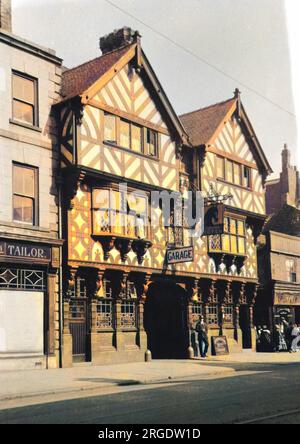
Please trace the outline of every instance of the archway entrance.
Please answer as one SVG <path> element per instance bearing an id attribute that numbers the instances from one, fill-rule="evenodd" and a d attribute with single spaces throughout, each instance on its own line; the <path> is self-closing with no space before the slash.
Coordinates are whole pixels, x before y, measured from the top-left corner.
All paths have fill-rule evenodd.
<path id="1" fill-rule="evenodd" d="M 148 340 L 148 347 L 151 352 L 154 359 L 182 359 L 187 357 L 187 353 L 189 342 L 187 316 L 187 296 L 185 290 L 171 281 L 160 281 L 150 285 L 147 296 L 147 300 L 145 304 L 144 322 Z"/>

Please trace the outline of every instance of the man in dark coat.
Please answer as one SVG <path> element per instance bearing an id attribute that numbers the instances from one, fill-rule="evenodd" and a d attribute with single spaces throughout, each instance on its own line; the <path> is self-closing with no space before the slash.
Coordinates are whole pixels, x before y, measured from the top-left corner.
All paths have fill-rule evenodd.
<path id="1" fill-rule="evenodd" d="M 208 337 L 208 328 L 205 322 L 204 321 L 203 316 L 200 316 L 199 320 L 196 325 L 196 331 L 198 335 L 198 339 L 200 352 L 202 358 L 206 358 L 209 346 Z"/>

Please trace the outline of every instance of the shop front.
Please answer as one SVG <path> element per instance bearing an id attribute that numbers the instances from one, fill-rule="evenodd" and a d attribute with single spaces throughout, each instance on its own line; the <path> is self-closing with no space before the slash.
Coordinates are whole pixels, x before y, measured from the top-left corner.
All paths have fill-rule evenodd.
<path id="1" fill-rule="evenodd" d="M 43 244 L 33 241 L 29 242 L 9 239 L 0 239 L 0 369 L 43 368 L 55 368 L 59 366 L 59 330 L 58 315 L 59 311 L 58 292 L 59 245 Z"/>

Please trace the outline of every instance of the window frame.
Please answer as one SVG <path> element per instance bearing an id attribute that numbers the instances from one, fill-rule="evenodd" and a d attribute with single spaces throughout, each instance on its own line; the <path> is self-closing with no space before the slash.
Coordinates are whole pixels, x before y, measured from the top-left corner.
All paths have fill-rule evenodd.
<path id="1" fill-rule="evenodd" d="M 13 162 L 12 165 L 12 219 L 14 223 L 26 225 L 36 227 L 34 226 L 38 226 L 39 220 L 39 168 L 31 165 L 23 164 L 17 162 Z M 34 172 L 34 195 L 30 196 L 23 194 L 18 193 L 14 191 L 14 180 L 15 168 L 23 168 Z M 32 223 L 23 221 L 16 220 L 14 217 L 15 206 L 14 205 L 14 196 L 28 199 L 32 199 L 33 203 L 33 212 Z"/>
<path id="2" fill-rule="evenodd" d="M 30 127 L 37 128 L 39 127 L 39 85 L 38 78 L 32 76 L 13 69 L 11 73 L 11 98 L 12 102 L 11 109 L 12 121 L 18 124 Z M 23 100 L 14 96 L 14 77 L 18 77 L 32 82 L 33 84 L 34 95 L 34 99 L 33 103 Z M 14 102 L 22 103 L 26 105 L 32 106 L 33 110 L 33 123 L 26 122 L 25 120 L 17 119 L 14 115 Z"/>
<path id="3" fill-rule="evenodd" d="M 288 281 L 290 283 L 297 283 L 297 261 L 294 259 L 286 259 L 286 264 L 285 262 L 287 275 Z"/>
<path id="4" fill-rule="evenodd" d="M 216 156 L 216 166 L 215 168 L 217 180 L 223 181 L 229 184 L 249 190 L 253 189 L 252 188 L 252 168 L 249 166 L 218 154 Z M 244 184 L 245 178 L 245 171 L 249 171 L 248 182 L 249 186 Z M 237 166 L 239 169 L 239 179 L 236 183 L 236 173 L 235 169 Z M 219 162 L 222 162 L 222 176 L 220 176 L 219 171 L 219 166 L 220 168 Z M 227 169 L 228 165 L 230 165 L 230 170 Z M 232 177 L 232 180 L 229 179 Z"/>
<path id="5" fill-rule="evenodd" d="M 246 256 L 246 229 L 245 220 L 239 218 L 235 218 L 229 215 L 224 215 L 224 232 L 222 235 L 210 236 L 209 239 L 209 251 L 212 253 L 221 253 L 233 255 L 238 256 Z M 218 238 L 219 240 L 220 249 L 212 249 L 211 242 L 212 238 Z M 229 241 L 229 249 L 224 249 L 224 237 L 227 236 Z M 239 239 L 243 239 L 244 243 L 244 252 L 240 252 L 239 243 Z M 243 231 L 244 231 L 243 235 L 239 234 L 238 226 L 239 222 L 243 224 Z M 231 232 L 231 222 L 235 221 L 234 222 L 236 227 L 235 233 Z M 232 245 L 232 238 L 234 238 L 236 243 L 236 251 L 233 250 Z M 225 221 L 227 218 L 228 230 L 226 230 L 226 225 Z"/>
<path id="6" fill-rule="evenodd" d="M 135 217 L 135 220 L 140 219 L 144 219 L 144 235 L 143 239 L 148 239 L 151 233 L 150 229 L 149 218 L 149 196 L 138 192 L 138 190 L 128 190 L 128 194 L 122 193 L 121 201 L 126 204 L 126 211 L 121 208 L 118 210 L 112 208 L 111 196 L 113 192 L 120 192 L 117 188 L 107 187 L 93 187 L 91 195 L 92 203 L 91 207 L 92 215 L 92 229 L 93 235 L 98 236 L 113 236 L 126 238 L 141 239 L 138 236 L 138 224 L 136 221 L 134 228 L 135 232 L 134 236 L 130 236 L 125 230 L 128 225 L 128 223 L 123 226 L 120 226 L 120 233 L 116 232 L 112 223 L 111 213 L 115 213 L 120 214 L 125 218 L 129 216 L 131 217 Z M 138 214 L 137 212 L 133 215 L 133 210 L 130 209 L 128 203 L 128 195 L 133 194 L 146 200 L 146 214 L 144 215 Z M 103 212 L 108 211 L 108 219 L 109 231 L 105 231 L 101 232 L 97 229 L 96 231 L 95 214 L 99 211 Z M 109 208 L 102 208 L 95 205 L 94 193 L 98 191 L 107 191 L 109 196 Z"/>

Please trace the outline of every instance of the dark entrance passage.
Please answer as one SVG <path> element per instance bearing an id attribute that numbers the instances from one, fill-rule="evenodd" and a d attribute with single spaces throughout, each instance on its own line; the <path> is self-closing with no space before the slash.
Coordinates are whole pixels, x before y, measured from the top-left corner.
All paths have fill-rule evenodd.
<path id="1" fill-rule="evenodd" d="M 189 343 L 188 336 L 187 313 L 187 298 L 186 291 L 171 281 L 157 282 L 150 285 L 145 306 L 144 321 L 148 339 L 148 347 L 151 352 L 154 359 L 182 359 L 187 357 L 187 352 Z"/>
<path id="2" fill-rule="evenodd" d="M 242 338 L 243 348 L 246 349 L 251 349 L 252 347 L 251 329 L 250 326 L 250 313 L 248 305 L 241 305 L 240 308 L 240 326 L 242 333 Z"/>

